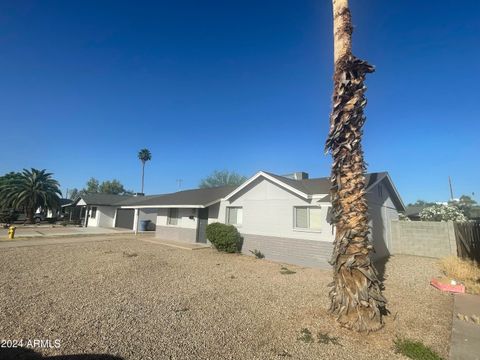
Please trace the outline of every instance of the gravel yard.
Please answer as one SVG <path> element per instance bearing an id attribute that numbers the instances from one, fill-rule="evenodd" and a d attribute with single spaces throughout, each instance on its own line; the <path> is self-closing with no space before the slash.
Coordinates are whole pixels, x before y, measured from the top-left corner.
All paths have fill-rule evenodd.
<path id="1" fill-rule="evenodd" d="M 35 349 L 45 355 L 96 353 L 114 355 L 127 359 L 267 359 L 404 359 L 392 351 L 393 340 L 399 336 L 421 341 L 446 358 L 448 353 L 451 322 L 452 296 L 437 291 L 428 285 L 429 279 L 437 273 L 434 259 L 403 256 L 392 257 L 386 264 L 385 292 L 391 313 L 386 319 L 386 327 L 379 333 L 360 335 L 338 327 L 327 313 L 328 301 L 326 286 L 331 280 L 330 272 L 287 265 L 295 274 L 281 274 L 281 264 L 246 256 L 221 254 L 211 249 L 188 251 L 131 239 L 96 242 L 0 249 L 0 339 L 61 339 L 60 349 Z M 299 339 L 303 328 L 311 330 L 315 342 L 307 343 Z M 318 332 L 337 338 L 338 344 L 318 342 Z"/>

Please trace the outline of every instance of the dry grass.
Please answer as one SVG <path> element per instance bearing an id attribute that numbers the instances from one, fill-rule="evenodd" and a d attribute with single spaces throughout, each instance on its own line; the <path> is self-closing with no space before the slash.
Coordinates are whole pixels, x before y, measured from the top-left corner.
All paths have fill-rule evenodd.
<path id="1" fill-rule="evenodd" d="M 463 260 L 455 256 L 450 256 L 440 260 L 440 268 L 443 273 L 448 277 L 460 282 L 464 284 L 468 293 L 475 294 L 480 294 L 480 266 L 476 265 L 471 261 Z"/>

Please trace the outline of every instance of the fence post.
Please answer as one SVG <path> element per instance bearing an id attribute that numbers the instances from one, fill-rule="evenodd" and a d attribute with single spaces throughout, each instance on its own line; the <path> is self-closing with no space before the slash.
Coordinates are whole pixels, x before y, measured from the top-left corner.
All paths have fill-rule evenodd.
<path id="1" fill-rule="evenodd" d="M 457 256 L 458 252 L 457 245 L 455 230 L 453 221 L 448 221 L 447 224 L 448 237 L 450 248 L 450 254 L 454 256 Z"/>

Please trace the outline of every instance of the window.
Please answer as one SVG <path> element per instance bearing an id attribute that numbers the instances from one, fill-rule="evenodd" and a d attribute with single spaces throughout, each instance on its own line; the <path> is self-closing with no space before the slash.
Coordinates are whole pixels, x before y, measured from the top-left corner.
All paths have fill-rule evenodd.
<path id="1" fill-rule="evenodd" d="M 178 223 L 178 208 L 170 208 L 169 210 L 167 224 L 170 225 L 177 225 Z"/>
<path id="2" fill-rule="evenodd" d="M 294 207 L 294 228 L 300 229 L 321 230 L 322 225 L 325 221 L 322 215 L 322 209 L 319 207 Z"/>
<path id="3" fill-rule="evenodd" d="M 227 224 L 236 225 L 241 225 L 243 220 L 243 211 L 242 207 L 227 207 L 227 211 L 226 215 L 227 219 L 226 220 Z"/>
<path id="4" fill-rule="evenodd" d="M 91 210 L 91 216 L 89 216 L 93 219 L 97 218 L 96 217 L 97 207 L 92 207 Z"/>

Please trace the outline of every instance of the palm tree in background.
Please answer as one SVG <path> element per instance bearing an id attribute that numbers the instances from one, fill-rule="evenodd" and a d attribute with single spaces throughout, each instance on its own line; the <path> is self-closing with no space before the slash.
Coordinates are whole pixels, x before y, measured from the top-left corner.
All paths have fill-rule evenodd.
<path id="1" fill-rule="evenodd" d="M 353 29 L 348 0 L 332 0 L 334 21 L 334 58 L 335 62 L 333 104 L 330 120 L 330 127 L 325 150 L 331 152 L 333 159 L 331 178 L 332 221 L 336 229 L 334 247 L 331 262 L 334 272 L 329 294 L 331 302 L 330 311 L 337 316 L 337 320 L 342 326 L 359 331 L 375 331 L 383 326 L 382 314 L 385 310 L 386 301 L 381 292 L 382 286 L 370 258 L 370 253 L 373 248 L 368 238 L 369 230 L 365 192 L 365 164 L 361 142 L 365 117 L 363 111 L 366 104 L 364 80 L 367 73 L 373 73 L 374 67 L 352 55 L 351 38 Z"/>
<path id="2" fill-rule="evenodd" d="M 30 223 L 34 223 L 34 215 L 38 208 L 49 208 L 53 209 L 59 207 L 61 193 L 59 183 L 52 178 L 53 173 L 48 173 L 44 170 L 32 169 L 30 170 L 24 169 L 16 179 L 0 186 L 0 198 L 3 205 L 9 207 L 17 209 L 24 208 Z"/>
<path id="3" fill-rule="evenodd" d="M 142 178 L 141 193 L 144 193 L 144 171 L 146 162 L 151 160 L 152 156 L 151 157 L 151 152 L 147 149 L 141 149 L 138 154 L 138 158 L 142 163 Z"/>

